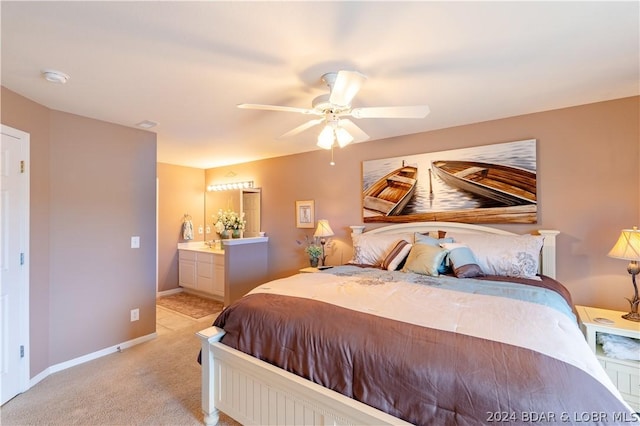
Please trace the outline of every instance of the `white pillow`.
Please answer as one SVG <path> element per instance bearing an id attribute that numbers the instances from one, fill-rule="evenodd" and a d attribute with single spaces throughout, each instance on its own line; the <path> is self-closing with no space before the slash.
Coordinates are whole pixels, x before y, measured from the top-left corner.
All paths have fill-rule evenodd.
<path id="1" fill-rule="evenodd" d="M 456 243 L 465 243 L 472 251 L 478 264 L 485 275 L 494 275 L 533 279 L 539 279 L 537 275 L 539 267 L 540 252 L 543 244 L 544 237 L 532 235 L 506 235 L 480 234 L 448 233 L 447 237 L 453 237 Z"/>
<path id="2" fill-rule="evenodd" d="M 354 251 L 353 256 L 349 263 L 375 266 L 379 266 L 400 240 L 404 240 L 409 243 L 413 243 L 413 233 L 385 234 L 368 234 L 353 234 L 352 239 Z"/>

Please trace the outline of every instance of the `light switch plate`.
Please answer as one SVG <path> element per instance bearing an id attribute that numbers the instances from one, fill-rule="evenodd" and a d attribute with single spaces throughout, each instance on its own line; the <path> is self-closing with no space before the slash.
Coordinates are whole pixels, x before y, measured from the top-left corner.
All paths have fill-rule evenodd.
<path id="1" fill-rule="evenodd" d="M 140 237 L 138 236 L 132 236 L 131 239 L 131 248 L 139 248 L 140 246 Z"/>

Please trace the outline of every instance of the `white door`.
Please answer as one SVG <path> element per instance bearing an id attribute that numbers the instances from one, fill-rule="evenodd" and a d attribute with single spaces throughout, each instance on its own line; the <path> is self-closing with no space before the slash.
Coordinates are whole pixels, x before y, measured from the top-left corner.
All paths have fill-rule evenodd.
<path id="1" fill-rule="evenodd" d="M 0 229 L 1 233 L 0 256 L 1 279 L 0 284 L 0 317 L 1 321 L 0 334 L 0 405 L 4 403 L 18 394 L 28 389 L 29 382 L 28 329 L 28 304 L 29 288 L 28 267 L 29 181 L 28 163 L 29 151 L 29 135 L 21 131 L 2 125 L 0 167 L 1 188 L 0 203 Z"/>
<path id="2" fill-rule="evenodd" d="M 243 235 L 245 237 L 257 237 L 260 231 L 261 205 L 261 193 L 255 190 L 253 191 L 244 190 L 242 193 L 242 200 L 241 211 L 245 214 L 244 218 L 246 222 L 245 229 Z"/>

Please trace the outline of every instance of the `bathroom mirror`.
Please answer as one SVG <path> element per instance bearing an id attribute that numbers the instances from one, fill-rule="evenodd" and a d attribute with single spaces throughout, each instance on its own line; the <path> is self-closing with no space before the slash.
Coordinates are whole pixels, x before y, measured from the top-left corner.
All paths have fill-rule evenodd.
<path id="1" fill-rule="evenodd" d="M 243 237 L 254 237 L 258 236 L 261 229 L 261 188 L 247 188 L 243 189 L 222 191 L 207 191 L 205 194 L 205 241 L 215 240 L 220 238 L 215 229 L 214 225 L 216 220 L 219 209 L 225 210 L 230 209 L 237 212 L 244 212 L 246 224 Z"/>

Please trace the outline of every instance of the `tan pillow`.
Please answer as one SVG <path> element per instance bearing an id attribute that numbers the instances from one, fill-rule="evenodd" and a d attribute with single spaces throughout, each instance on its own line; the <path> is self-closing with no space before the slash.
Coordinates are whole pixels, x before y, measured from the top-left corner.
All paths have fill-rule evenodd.
<path id="1" fill-rule="evenodd" d="M 437 246 L 433 246 L 425 244 L 415 244 L 410 251 L 402 271 L 405 272 L 412 272 L 425 275 L 438 276 L 439 274 L 438 269 L 447 254 L 447 250 Z"/>

